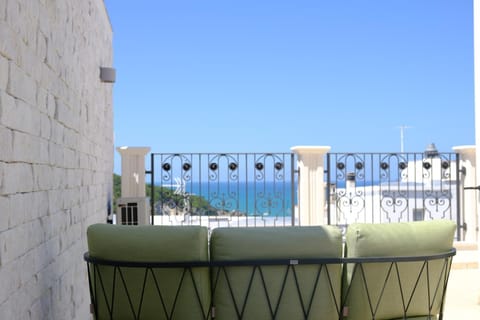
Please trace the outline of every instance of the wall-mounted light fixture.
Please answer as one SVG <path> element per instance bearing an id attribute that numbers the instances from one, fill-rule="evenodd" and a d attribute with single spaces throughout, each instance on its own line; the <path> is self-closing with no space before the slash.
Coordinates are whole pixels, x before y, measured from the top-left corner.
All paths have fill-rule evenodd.
<path id="1" fill-rule="evenodd" d="M 116 72 L 115 68 L 107 67 L 100 67 L 100 78 L 102 82 L 110 83 L 114 83 L 116 79 Z"/>

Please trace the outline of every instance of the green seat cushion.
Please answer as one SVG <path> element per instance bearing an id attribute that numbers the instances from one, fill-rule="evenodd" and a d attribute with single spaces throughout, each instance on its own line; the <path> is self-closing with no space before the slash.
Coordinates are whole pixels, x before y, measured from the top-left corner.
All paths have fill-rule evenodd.
<path id="1" fill-rule="evenodd" d="M 348 227 L 346 237 L 347 252 L 348 256 L 355 257 L 390 256 L 416 256 L 443 253 L 449 250 L 453 247 L 453 239 L 456 228 L 456 224 L 449 220 L 433 220 L 426 221 L 403 223 L 367 224 L 352 224 Z"/>
<path id="2" fill-rule="evenodd" d="M 434 316 L 440 312 L 442 300 L 451 262 L 450 258 L 443 258 L 437 260 L 393 263 L 389 262 L 377 263 L 347 264 L 343 291 L 348 319 L 393 319 L 406 317 L 410 319 Z M 445 253 L 452 249 L 456 226 L 455 222 L 444 220 L 382 224 L 353 224 L 349 226 L 346 235 L 346 256 L 354 258 L 365 257 L 396 257 L 433 255 Z"/>
<path id="3" fill-rule="evenodd" d="M 279 319 L 338 319 L 340 307 L 341 275 L 342 264 L 320 265 L 249 266 L 217 268 L 212 269 L 213 297 L 216 319 Z M 272 227 L 252 228 L 219 228 L 213 230 L 210 243 L 211 261 L 289 259 L 342 258 L 342 238 L 340 230 L 334 227 L 319 227 L 288 227 L 276 228 Z"/>
<path id="4" fill-rule="evenodd" d="M 93 292 L 98 310 L 96 319 L 110 319 L 110 312 L 114 319 L 171 319 L 205 319 L 210 303 L 210 280 L 208 267 L 187 269 L 181 268 L 154 269 L 142 268 L 104 266 L 90 267 L 91 285 L 97 287 Z M 205 227 L 193 226 L 184 227 L 170 226 L 128 226 L 104 224 L 96 224 L 88 227 L 87 234 L 89 256 L 97 258 L 117 261 L 138 262 L 169 262 L 208 261 L 208 231 Z M 141 288 L 145 282 L 145 289 Z"/>
<path id="5" fill-rule="evenodd" d="M 205 227 L 195 226 L 154 226 L 150 225 L 136 226 L 117 225 L 107 224 L 97 224 L 89 226 L 87 230 L 87 235 L 89 254 L 94 257 L 101 257 L 105 259 L 121 261 L 125 260 L 130 261 L 155 261 L 159 262 L 184 261 L 208 261 L 208 231 Z"/>

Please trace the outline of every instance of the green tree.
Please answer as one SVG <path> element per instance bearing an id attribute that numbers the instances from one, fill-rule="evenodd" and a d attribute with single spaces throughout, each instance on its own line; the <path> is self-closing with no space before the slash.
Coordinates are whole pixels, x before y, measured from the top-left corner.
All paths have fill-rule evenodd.
<path id="1" fill-rule="evenodd" d="M 117 199 L 121 197 L 121 176 L 116 174 L 113 174 L 113 207 L 116 208 L 117 200 Z"/>
<path id="2" fill-rule="evenodd" d="M 207 200 L 201 196 L 191 195 L 175 194 L 175 192 L 169 188 L 158 186 L 154 186 L 154 199 L 155 203 L 161 202 L 163 203 L 172 202 L 180 208 L 184 208 L 186 203 L 185 199 L 189 201 L 191 208 L 192 214 L 215 215 L 217 214 L 217 210 L 209 204 Z M 114 208 L 116 208 L 117 199 L 121 197 L 121 176 L 114 173 L 113 178 L 113 195 L 114 193 L 113 202 Z M 147 197 L 152 197 L 152 192 L 151 184 L 147 183 L 146 186 L 146 193 Z"/>

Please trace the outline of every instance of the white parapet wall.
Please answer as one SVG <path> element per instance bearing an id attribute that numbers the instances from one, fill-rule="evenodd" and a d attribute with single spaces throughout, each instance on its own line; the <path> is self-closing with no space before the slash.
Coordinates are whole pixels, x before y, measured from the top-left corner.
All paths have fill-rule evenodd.
<path id="1" fill-rule="evenodd" d="M 48 1 L 26 0 L 0 0 L 0 319 L 89 319 L 89 294 L 86 270 L 82 257 L 86 249 L 86 227 L 92 223 L 105 222 L 112 191 L 113 151 L 112 84 L 100 81 L 100 67 L 113 67 L 112 46 L 112 30 L 103 0 L 80 1 L 76 0 Z"/>

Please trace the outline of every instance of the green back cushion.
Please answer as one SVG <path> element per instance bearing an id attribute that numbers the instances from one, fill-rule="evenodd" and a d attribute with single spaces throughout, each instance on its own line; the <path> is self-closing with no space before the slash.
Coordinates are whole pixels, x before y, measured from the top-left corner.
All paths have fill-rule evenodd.
<path id="1" fill-rule="evenodd" d="M 341 278 L 341 265 L 335 264 L 326 266 L 313 265 L 263 266 L 256 268 L 250 266 L 214 268 L 212 274 L 213 292 L 216 320 L 249 319 L 337 319 L 340 302 Z M 210 247 L 211 261 L 323 258 L 338 258 L 342 256 L 342 243 L 341 232 L 335 227 L 287 227 L 279 228 L 217 228 L 212 233 Z"/>
<path id="2" fill-rule="evenodd" d="M 210 280 L 208 268 L 193 268 L 191 272 L 182 268 L 154 269 L 101 266 L 96 269 L 90 266 L 91 282 L 96 281 L 97 292 L 94 293 L 98 308 L 97 319 L 110 319 L 109 310 L 113 311 L 113 319 L 133 319 L 132 314 L 142 319 L 168 319 L 172 316 L 176 319 L 204 319 L 204 315 L 208 313 L 208 309 L 210 302 Z M 128 226 L 104 224 L 94 224 L 87 229 L 87 236 L 89 253 L 92 257 L 118 261 L 153 262 L 208 261 L 208 232 L 205 227 L 193 226 Z M 146 284 L 143 300 L 141 299 L 144 280 Z"/>
<path id="3" fill-rule="evenodd" d="M 441 259 L 428 262 L 370 263 L 365 263 L 358 265 L 349 264 L 345 273 L 343 293 L 346 297 L 346 307 L 347 319 L 391 319 L 408 317 L 410 319 L 421 316 L 436 315 L 440 312 L 442 298 L 449 270 L 449 260 Z M 346 235 L 346 257 L 382 257 L 434 255 L 448 252 L 452 247 L 456 226 L 455 222 L 443 220 L 417 222 L 382 224 L 353 224 L 349 226 Z"/>

